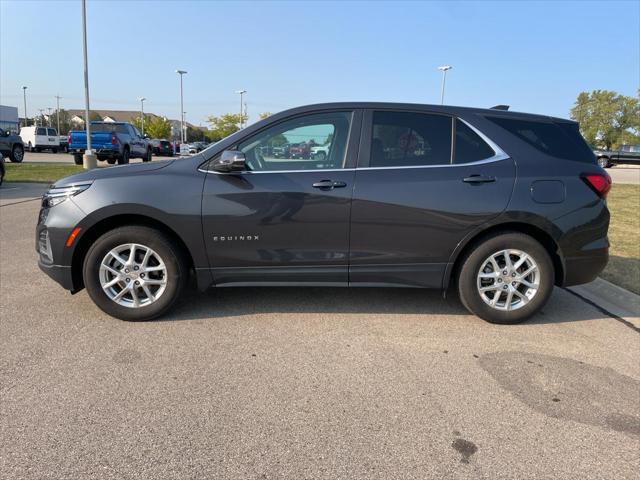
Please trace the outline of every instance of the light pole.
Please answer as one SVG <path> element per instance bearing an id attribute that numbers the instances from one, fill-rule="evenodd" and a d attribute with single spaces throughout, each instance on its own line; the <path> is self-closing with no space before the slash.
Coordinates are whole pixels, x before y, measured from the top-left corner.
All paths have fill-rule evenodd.
<path id="1" fill-rule="evenodd" d="M 40 121 L 43 121 L 44 119 L 44 109 L 38 109 L 38 110 L 40 113 Z"/>
<path id="2" fill-rule="evenodd" d="M 57 103 L 57 108 L 56 106 L 57 116 L 57 127 L 58 135 L 60 135 L 61 134 L 60 129 L 60 121 L 59 112 L 60 114 L 59 100 L 63 97 L 61 97 L 58 95 L 55 96 Z"/>
<path id="3" fill-rule="evenodd" d="M 144 97 L 140 97 L 139 100 L 141 103 L 141 126 L 142 134 L 144 137 L 144 101 L 147 99 Z"/>
<path id="4" fill-rule="evenodd" d="M 183 93 L 183 75 L 189 72 L 182 70 L 176 70 L 176 73 L 180 75 L 180 100 L 181 122 L 181 143 L 185 143 L 184 126 L 184 116 Z"/>
<path id="5" fill-rule="evenodd" d="M 48 113 L 47 124 L 49 125 L 46 125 L 50 127 L 52 126 L 51 123 L 52 123 L 51 118 L 51 113 L 53 109 L 52 107 L 47 107 Z"/>
<path id="6" fill-rule="evenodd" d="M 447 65 L 443 65 L 438 67 L 438 70 L 441 70 L 443 73 L 441 89 L 441 104 L 445 103 L 444 102 L 445 85 L 446 79 L 446 72 L 454 67 Z"/>
<path id="7" fill-rule="evenodd" d="M 243 89 L 235 92 L 235 93 L 240 95 L 240 127 L 242 130 L 243 126 L 243 95 L 248 92 L 247 91 Z"/>
<path id="8" fill-rule="evenodd" d="M 86 169 L 96 168 L 97 164 L 96 156 L 94 155 L 91 147 L 90 114 L 89 91 L 88 68 L 87 40 L 86 17 L 86 0 L 82 0 L 82 15 L 83 37 L 84 76 L 85 98 L 85 127 L 87 148 L 83 156 L 83 167 Z"/>
<path id="9" fill-rule="evenodd" d="M 27 114 L 26 103 L 26 89 L 29 87 L 25 86 L 24 86 L 22 87 L 23 91 L 24 109 L 25 119 L 24 117 L 25 123 L 24 127 L 28 126 Z"/>

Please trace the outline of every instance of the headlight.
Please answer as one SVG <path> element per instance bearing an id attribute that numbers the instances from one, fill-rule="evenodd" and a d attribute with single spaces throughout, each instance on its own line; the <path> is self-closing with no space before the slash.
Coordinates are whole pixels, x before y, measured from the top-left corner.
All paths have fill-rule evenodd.
<path id="1" fill-rule="evenodd" d="M 80 184 L 50 189 L 43 195 L 42 206 L 49 208 L 59 204 L 71 197 L 77 195 L 90 187 L 92 183 L 87 183 L 85 184 Z"/>

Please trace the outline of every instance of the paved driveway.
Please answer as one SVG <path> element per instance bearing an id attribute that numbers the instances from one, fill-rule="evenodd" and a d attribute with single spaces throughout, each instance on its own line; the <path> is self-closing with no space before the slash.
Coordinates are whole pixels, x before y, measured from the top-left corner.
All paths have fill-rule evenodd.
<path id="1" fill-rule="evenodd" d="M 152 323 L 126 323 L 106 316 L 95 308 L 84 291 L 72 297 L 37 270 L 33 234 L 39 201 L 27 201 L 32 192 L 0 188 L 0 216 L 0 459 L 2 479 L 161 478 L 339 478 L 344 479 L 459 478 L 636 478 L 640 467 L 640 336 L 637 330 L 608 316 L 564 290 L 556 289 L 548 306 L 533 321 L 517 326 L 493 326 L 467 314 L 455 299 L 443 300 L 436 292 L 394 289 L 265 288 L 213 290 L 205 294 L 189 293 L 170 316 Z"/>

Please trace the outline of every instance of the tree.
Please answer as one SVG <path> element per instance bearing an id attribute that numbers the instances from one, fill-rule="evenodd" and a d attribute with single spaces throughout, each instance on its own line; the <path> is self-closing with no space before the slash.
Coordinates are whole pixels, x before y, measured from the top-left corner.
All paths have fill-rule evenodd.
<path id="1" fill-rule="evenodd" d="M 263 113 L 259 113 L 259 116 L 260 120 L 263 120 L 267 118 L 273 114 L 270 112 L 261 112 Z"/>
<path id="2" fill-rule="evenodd" d="M 574 105 L 571 110 L 571 118 L 579 122 L 581 132 L 587 142 L 593 145 L 602 145 L 609 149 L 613 146 L 617 146 L 623 143 L 640 143 L 640 100 L 636 97 L 624 96 L 612 91 L 602 90 L 595 90 L 591 92 L 581 92 L 578 96 Z"/>
<path id="3" fill-rule="evenodd" d="M 89 118 L 91 122 L 96 121 L 103 121 L 103 119 L 101 115 L 94 111 L 90 111 L 89 116 Z"/>
<path id="4" fill-rule="evenodd" d="M 171 123 L 166 118 L 153 115 L 152 116 L 144 114 L 144 134 L 151 138 L 160 139 L 166 139 L 170 137 L 171 133 Z M 132 124 L 142 133 L 142 117 L 140 116 L 132 119 Z"/>
<path id="5" fill-rule="evenodd" d="M 218 141 L 240 130 L 240 123 L 246 121 L 247 117 L 244 115 L 227 113 L 220 116 L 210 116 L 207 120 L 211 127 L 207 136 L 213 141 Z"/>

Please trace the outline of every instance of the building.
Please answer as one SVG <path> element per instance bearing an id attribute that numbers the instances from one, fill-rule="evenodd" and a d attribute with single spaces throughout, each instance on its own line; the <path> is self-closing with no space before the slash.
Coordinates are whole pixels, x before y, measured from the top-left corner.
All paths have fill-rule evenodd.
<path id="1" fill-rule="evenodd" d="M 109 122 L 131 122 L 140 117 L 140 111 L 138 110 L 133 111 L 109 110 L 97 110 L 91 109 L 90 114 L 96 114 L 101 117 L 102 121 Z M 67 111 L 70 117 L 71 123 L 78 128 L 82 128 L 84 125 L 85 109 L 68 109 Z M 160 116 L 153 113 L 145 112 L 145 117 L 150 118 L 156 118 Z"/>
<path id="2" fill-rule="evenodd" d="M 18 133 L 19 131 L 19 126 L 18 111 L 17 107 L 8 106 L 0 105 L 0 128 L 6 131 L 12 131 Z"/>

